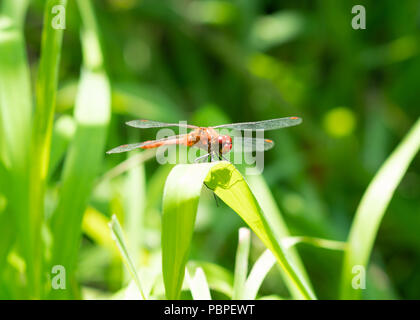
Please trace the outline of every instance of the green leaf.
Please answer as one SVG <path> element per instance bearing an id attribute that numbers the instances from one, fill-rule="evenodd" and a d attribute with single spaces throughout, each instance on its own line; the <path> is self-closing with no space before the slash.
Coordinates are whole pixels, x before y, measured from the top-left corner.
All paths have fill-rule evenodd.
<path id="1" fill-rule="evenodd" d="M 206 277 L 202 268 L 198 267 L 194 270 L 190 270 L 186 269 L 186 279 L 190 289 L 192 296 L 194 300 L 211 300 L 210 292 Z"/>
<path id="2" fill-rule="evenodd" d="M 48 176 L 51 176 L 52 173 L 54 173 L 67 150 L 68 146 L 73 138 L 75 133 L 76 125 L 74 120 L 72 116 L 67 115 L 63 115 L 57 119 L 54 125 L 52 136 L 51 147 L 50 161 L 48 171 Z"/>
<path id="3" fill-rule="evenodd" d="M 53 217 L 52 228 L 54 239 L 53 264 L 60 264 L 66 266 L 67 274 L 71 274 L 76 260 L 80 239 L 82 218 L 90 196 L 98 170 L 101 165 L 105 149 L 106 130 L 109 119 L 110 106 L 109 93 L 109 84 L 105 74 L 98 72 L 92 72 L 88 70 L 83 70 L 75 112 L 76 124 L 76 132 L 65 161 L 62 177 L 62 183 L 59 202 Z"/>
<path id="4" fill-rule="evenodd" d="M 19 28 L 23 27 L 24 20 L 26 13 L 30 0 L 4 0 L 1 4 L 1 9 L 4 14 L 10 17 L 14 20 L 16 24 Z"/>
<path id="5" fill-rule="evenodd" d="M 186 267 L 193 270 L 199 267 L 204 271 L 209 287 L 213 290 L 218 291 L 224 294 L 231 299 L 233 292 L 233 288 L 232 284 L 233 282 L 233 278 L 232 273 L 228 270 L 216 264 L 211 263 L 207 262 L 197 261 L 189 261 Z"/>
<path id="6" fill-rule="evenodd" d="M 30 185 L 29 212 L 31 231 L 31 240 L 33 248 L 33 253 L 35 257 L 32 263 L 35 273 L 34 275 L 37 280 L 37 291 L 41 291 L 42 269 L 42 261 L 43 253 L 41 232 L 44 218 L 44 201 L 50 154 L 52 132 L 55 108 L 56 91 L 58 80 L 58 74 L 63 34 L 63 30 L 51 27 L 51 22 L 54 16 L 52 8 L 57 5 L 66 6 L 66 0 L 49 0 L 45 5 L 41 52 L 38 74 L 38 79 L 36 83 L 36 107 L 33 121 L 31 147 Z"/>
<path id="7" fill-rule="evenodd" d="M 162 268 L 166 297 L 169 299 L 178 299 L 182 285 L 192 237 L 199 197 L 203 182 L 208 172 L 209 165 L 205 164 L 186 166 L 178 165 L 171 171 L 167 179 L 164 190 L 163 201 L 162 234 Z"/>
<path id="8" fill-rule="evenodd" d="M 0 178 L 4 186 L 2 191 L 7 199 L 6 215 L 2 220 L 2 227 L 9 231 L 2 233 L 3 240 L 0 245 L 3 260 L 10 249 L 16 238 L 26 264 L 26 279 L 28 288 L 23 291 L 26 297 L 37 297 L 35 283 L 40 280 L 35 277 L 34 258 L 32 247 L 30 218 L 28 214 L 29 210 L 28 170 L 29 150 L 28 146 L 30 141 L 32 105 L 32 98 L 29 69 L 27 59 L 22 26 L 27 7 L 27 1 L 4 0 L 1 4 L 0 22 L 0 159 L 2 170 Z M 0 274 L 2 274 L 3 268 L 6 264 L 0 264 Z M 18 232 L 19 237 L 15 237 Z"/>
<path id="9" fill-rule="evenodd" d="M 289 248 L 294 246 L 297 244 L 303 243 L 315 246 L 321 248 L 332 250 L 345 250 L 347 247 L 347 243 L 345 242 L 333 240 L 319 238 L 303 236 L 295 236 L 293 237 L 285 237 L 281 239 L 281 243 L 284 248 Z"/>
<path id="10" fill-rule="evenodd" d="M 256 297 L 259 289 L 264 279 L 273 266 L 275 264 L 276 260 L 271 251 L 265 250 L 257 260 L 254 265 L 246 281 L 243 296 L 243 300 L 254 300 Z"/>
<path id="11" fill-rule="evenodd" d="M 316 298 L 306 282 L 293 266 L 275 238 L 272 231 L 265 218 L 260 207 L 244 179 L 237 169 L 232 164 L 225 162 L 215 162 L 211 163 L 186 165 L 179 165 L 174 168 L 169 175 L 166 182 L 163 199 L 162 240 L 162 267 L 167 299 L 178 299 L 183 282 L 185 265 L 187 261 L 193 232 L 198 202 L 203 183 L 212 190 L 245 221 L 248 225 L 262 241 L 267 248 L 271 250 L 279 264 L 304 298 L 309 299 Z"/>
<path id="12" fill-rule="evenodd" d="M 112 232 L 113 237 L 116 242 L 121 254 L 123 261 L 125 265 L 136 285 L 140 293 L 142 300 L 146 299 L 145 295 L 143 292 L 141 284 L 137 274 L 135 266 L 128 252 L 127 246 L 124 239 L 123 232 L 121 226 L 118 221 L 117 216 L 113 215 L 109 226 Z"/>
<path id="13" fill-rule="evenodd" d="M 246 228 L 240 228 L 239 233 L 238 246 L 236 255 L 234 277 L 233 293 L 232 298 L 234 300 L 243 299 L 246 278 L 248 273 L 248 263 L 250 247 L 250 230 Z"/>
<path id="14" fill-rule="evenodd" d="M 144 226 L 145 214 L 146 192 L 145 170 L 144 163 L 139 163 L 127 172 L 123 193 L 124 209 L 124 230 L 129 242 L 129 247 L 132 252 L 140 252 L 143 246 L 144 240 Z M 137 152 L 134 152 L 129 154 L 132 154 Z"/>
<path id="15" fill-rule="evenodd" d="M 342 272 L 341 287 L 341 298 L 346 299 L 356 299 L 361 297 L 361 290 L 353 289 L 352 284 L 352 280 L 355 275 L 352 271 L 354 266 L 362 266 L 366 269 L 377 232 L 388 205 L 396 188 L 404 175 L 410 163 L 420 148 L 420 117 L 407 135 L 385 162 L 373 179 L 362 198 L 356 213 L 348 238 L 348 247 L 345 252 Z"/>
<path id="16" fill-rule="evenodd" d="M 67 283 L 73 281 L 75 265 L 80 244 L 82 220 L 98 172 L 105 154 L 105 142 L 111 109 L 110 105 L 111 97 L 109 80 L 103 68 L 103 59 L 99 44 L 99 38 L 91 2 L 87 0 L 78 1 L 83 22 L 82 39 L 82 45 L 84 56 L 84 65 L 82 69 L 74 113 L 76 128 L 74 136 L 65 159 L 58 204 L 52 218 L 51 229 L 54 241 L 51 263 L 62 265 L 66 268 Z M 55 290 L 51 292 L 54 297 L 69 298 L 71 288 L 64 290 Z"/>
<path id="17" fill-rule="evenodd" d="M 276 202 L 266 182 L 261 174 L 247 175 L 248 182 L 251 189 L 261 207 L 264 214 L 278 243 L 282 246 L 282 239 L 290 237 L 288 229 Z M 296 269 L 302 276 L 310 287 L 311 285 L 304 266 L 300 258 L 296 249 L 292 246 L 283 248 L 287 253 L 289 259 Z M 302 299 L 303 297 L 293 284 L 290 279 L 282 268 L 279 268 L 282 276 L 293 298 L 298 299 Z"/>

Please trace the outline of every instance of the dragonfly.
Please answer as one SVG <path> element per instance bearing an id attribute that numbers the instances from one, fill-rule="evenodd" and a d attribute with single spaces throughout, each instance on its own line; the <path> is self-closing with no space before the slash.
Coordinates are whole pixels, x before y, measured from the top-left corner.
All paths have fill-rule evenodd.
<path id="1" fill-rule="evenodd" d="M 231 151 L 232 147 L 232 137 L 229 135 L 222 135 L 217 132 L 217 129 L 227 129 L 243 131 L 247 130 L 252 131 L 264 130 L 265 131 L 279 129 L 299 125 L 303 120 L 299 117 L 293 116 L 287 117 L 260 121 L 226 124 L 208 127 L 202 127 L 184 123 L 168 123 L 149 120 L 134 120 L 126 122 L 126 125 L 137 128 L 154 128 L 179 127 L 191 129 L 189 133 L 167 137 L 161 139 L 122 145 L 107 151 L 107 154 L 126 152 L 136 149 L 149 149 L 172 145 L 181 145 L 203 149 L 208 153 L 195 159 L 195 163 L 205 159 L 209 159 L 209 161 L 227 160 L 223 155 Z M 242 152 L 266 151 L 274 147 L 274 142 L 268 139 L 249 137 L 241 137 Z"/>

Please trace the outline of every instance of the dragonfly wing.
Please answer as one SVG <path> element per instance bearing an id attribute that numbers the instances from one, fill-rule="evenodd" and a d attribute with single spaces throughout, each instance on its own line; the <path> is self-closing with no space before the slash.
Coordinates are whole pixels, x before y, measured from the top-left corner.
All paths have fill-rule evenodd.
<path id="1" fill-rule="evenodd" d="M 132 144 L 127 144 L 119 146 L 110 150 L 106 152 L 107 154 L 120 153 L 129 151 L 133 150 L 137 148 L 139 148 L 145 143 L 136 143 Z"/>
<path id="2" fill-rule="evenodd" d="M 191 125 L 184 123 L 167 123 L 150 120 L 134 120 L 126 122 L 127 125 L 138 128 L 157 128 L 168 127 L 172 127 L 177 126 L 175 127 L 193 128 L 197 128 L 197 126 Z"/>
<path id="3" fill-rule="evenodd" d="M 239 137 L 234 140 L 234 148 L 236 148 L 240 151 L 245 152 L 250 152 L 257 151 L 259 152 L 266 151 L 274 147 L 274 143 L 272 140 L 260 138 L 255 138 Z"/>
<path id="4" fill-rule="evenodd" d="M 249 122 L 239 123 L 227 124 L 211 127 L 214 128 L 225 128 L 239 130 L 254 130 L 252 131 L 261 130 L 271 130 L 283 128 L 297 125 L 301 123 L 302 119 L 298 117 L 287 117 L 281 118 L 261 121 L 255 122 Z"/>
<path id="5" fill-rule="evenodd" d="M 157 140 L 147 141 L 139 143 L 121 145 L 106 152 L 108 154 L 116 153 L 120 153 L 130 151 L 139 148 L 145 148 L 143 149 L 153 148 L 168 144 L 169 145 L 176 144 L 180 143 L 185 135 L 175 135 L 177 136 L 173 136 L 160 139 Z"/>

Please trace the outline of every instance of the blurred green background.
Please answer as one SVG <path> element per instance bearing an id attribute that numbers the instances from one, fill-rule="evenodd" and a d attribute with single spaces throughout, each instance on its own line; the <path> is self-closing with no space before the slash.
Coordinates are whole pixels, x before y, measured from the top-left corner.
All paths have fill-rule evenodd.
<path id="1" fill-rule="evenodd" d="M 265 154 L 264 176 L 292 234 L 318 237 L 345 241 L 358 203 L 376 172 L 419 117 L 420 51 L 420 4 L 417 0 L 351 1 L 321 0 L 282 1 L 148 0 L 92 0 L 102 47 L 104 67 L 110 81 L 112 113 L 104 151 L 125 143 L 153 139 L 157 131 L 133 129 L 124 125 L 125 121 L 143 118 L 164 121 L 186 121 L 201 126 L 293 116 L 303 117 L 303 124 L 293 128 L 268 132 L 266 136 L 276 142 L 276 147 Z M 153 156 L 119 175 L 113 168 L 126 159 L 128 154 L 104 155 L 103 160 L 95 173 L 82 226 L 83 234 L 77 259 L 73 298 L 108 298 L 127 285 L 128 277 L 109 237 L 106 222 L 114 212 L 122 222 L 138 264 L 159 264 L 161 206 L 163 185 L 172 166 L 158 164 Z M 375 242 L 368 274 L 371 284 L 363 293 L 364 298 L 420 299 L 420 163 L 417 155 L 392 198 Z M 74 131 L 73 110 L 77 93 L 83 56 L 80 38 L 81 18 L 75 1 L 69 0 L 66 9 L 66 20 L 60 64 L 52 150 L 62 149 L 54 160 L 47 186 L 45 210 L 47 215 L 55 210 L 61 183 L 65 151 Z M 190 259 L 209 262 L 232 272 L 237 244 L 237 231 L 244 223 L 225 205 L 216 206 L 211 193 L 204 192 L 199 209 Z M 300 244 L 299 251 L 318 298 L 337 298 L 342 253 Z M 25 44 L 34 87 L 40 54 L 44 1 L 37 0 L 30 3 L 24 26 Z M 20 280 L 18 270 L 22 263 L 18 250 L 8 252 L 0 288 L 0 298 L 25 298 L 25 283 Z M 264 282 L 259 295 L 289 296 L 277 269 L 273 268 Z M 366 30 L 353 30 L 351 8 L 357 4 L 366 6 Z M 252 262 L 264 250 L 261 244 L 254 236 L 251 257 Z M 0 197 L 0 213 L 6 207 Z M 218 292 L 213 297 L 225 297 Z"/>

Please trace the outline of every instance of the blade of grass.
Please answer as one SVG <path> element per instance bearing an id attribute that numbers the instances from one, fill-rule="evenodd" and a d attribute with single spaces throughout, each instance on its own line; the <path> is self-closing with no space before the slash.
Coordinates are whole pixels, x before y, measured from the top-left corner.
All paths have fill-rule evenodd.
<path id="1" fill-rule="evenodd" d="M 67 115 L 63 115 L 56 121 L 53 129 L 51 145 L 51 151 L 48 172 L 49 177 L 54 173 L 67 150 L 68 146 L 72 140 L 74 136 L 76 125 L 74 120 L 72 116 Z"/>
<path id="2" fill-rule="evenodd" d="M 24 20 L 26 13 L 30 0 L 3 0 L 1 6 L 2 4 L 1 10 L 4 14 L 12 18 L 15 22 L 18 27 L 23 27 Z"/>
<path id="3" fill-rule="evenodd" d="M 109 118 L 109 84 L 105 74 L 83 70 L 79 94 L 76 104 L 75 114 L 76 122 L 76 130 L 74 138 L 67 154 L 62 175 L 62 184 L 60 192 L 60 198 L 52 222 L 52 230 L 54 237 L 53 264 L 60 264 L 66 267 L 67 275 L 71 275 L 76 259 L 81 233 L 81 225 L 83 214 L 89 199 L 91 191 L 94 185 L 94 181 L 101 165 L 105 147 L 106 131 Z"/>
<path id="4" fill-rule="evenodd" d="M 275 264 L 276 260 L 270 250 L 266 250 L 256 261 L 247 279 L 243 290 L 242 299 L 247 300 L 254 300 L 263 281 L 267 274 Z M 322 248 L 333 250 L 345 250 L 346 246 L 345 242 L 308 237 L 301 237 L 297 236 L 295 237 L 283 237 L 280 241 L 284 249 L 288 249 L 299 243 L 304 243 L 313 245 Z"/>
<path id="5" fill-rule="evenodd" d="M 276 240 L 256 200 L 244 179 L 232 164 L 225 162 L 215 162 L 213 163 L 186 165 L 178 165 L 172 170 L 167 179 L 165 186 L 163 198 L 162 239 L 162 267 L 167 299 L 178 299 L 183 281 L 185 264 L 187 260 L 192 237 L 198 202 L 203 182 L 211 189 L 242 218 L 262 241 L 266 247 L 272 251 L 281 267 L 285 270 L 288 276 L 304 297 L 309 300 L 316 297 L 305 281 L 290 262 L 284 251 Z"/>
<path id="6" fill-rule="evenodd" d="M 346 299 L 358 299 L 361 295 L 361 290 L 352 288 L 352 279 L 355 275 L 352 271 L 354 266 L 361 266 L 366 269 L 379 226 L 388 205 L 396 188 L 404 175 L 410 163 L 420 148 L 420 117 L 403 140 L 385 162 L 382 166 L 369 185 L 357 209 L 355 217 L 348 238 L 348 246 L 345 252 L 342 271 L 341 286 L 341 298 Z"/>
<path id="7" fill-rule="evenodd" d="M 14 230 L 15 226 L 13 223 L 10 223 L 8 215 L 1 211 L 0 216 L 0 233 L 2 236 L 2 240 L 0 246 L 0 273 L 5 266 L 6 262 L 6 260 L 7 256 L 15 240 L 16 234 L 16 230 Z"/>
<path id="8" fill-rule="evenodd" d="M 162 269 L 165 288 L 165 292 L 167 299 L 178 299 L 183 282 L 185 266 L 188 258 L 190 244 L 192 237 L 199 197 L 204 179 L 207 174 L 206 165 L 190 165 L 190 177 L 184 167 L 176 166 L 170 173 L 165 184 L 163 198 L 162 237 Z M 191 178 L 196 177 L 196 179 Z"/>
<path id="9" fill-rule="evenodd" d="M 160 216 L 162 201 L 162 195 L 164 190 L 165 182 L 171 170 L 173 169 L 174 165 L 170 164 L 166 164 L 158 167 L 158 168 L 148 180 L 146 197 L 147 199 L 146 207 L 145 211 L 149 213 L 150 212 L 159 212 L 159 220 Z"/>
<path id="10" fill-rule="evenodd" d="M 191 270 L 192 277 L 189 271 L 188 272 L 188 268 L 186 268 L 186 279 L 188 284 L 190 288 L 191 293 L 194 300 L 211 300 L 211 296 L 208 283 L 206 277 L 202 268 L 198 267 L 194 270 Z"/>
<path id="11" fill-rule="evenodd" d="M 6 255 L 15 238 L 18 242 L 18 245 L 27 266 L 26 280 L 28 288 L 22 291 L 26 294 L 20 298 L 36 297 L 35 288 L 36 279 L 33 266 L 32 245 L 30 235 L 28 192 L 28 147 L 30 139 L 31 126 L 32 98 L 29 70 L 25 47 L 23 31 L 23 17 L 25 17 L 28 1 L 3 0 L 1 4 L 0 21 L 0 138 L 0 160 L 5 170 L 0 178 L 5 180 L 7 187 L 5 194 L 7 198 L 7 208 L 3 214 L 8 217 L 3 221 L 3 226 L 12 232 L 5 233 L 1 251 Z M 0 273 L 5 265 L 0 264 Z"/>
<path id="12" fill-rule="evenodd" d="M 2 236 L 2 241 L 0 241 L 0 276 L 6 263 L 6 259 L 9 252 L 15 240 L 16 234 L 15 225 L 12 220 L 7 213 L 8 213 L 8 199 L 10 199 L 10 196 L 8 192 L 8 186 L 9 176 L 8 172 L 0 160 L 0 233 Z M 0 298 L 2 298 L 1 294 Z"/>
<path id="13" fill-rule="evenodd" d="M 243 295 L 243 300 L 252 300 L 256 299 L 258 291 L 264 279 L 273 266 L 275 264 L 276 260 L 270 250 L 265 250 L 257 260 L 251 270 L 250 274 L 246 280 Z"/>
<path id="14" fill-rule="evenodd" d="M 265 277 L 275 263 L 275 258 L 269 250 L 267 250 L 257 259 L 246 281 L 245 286 L 243 299 L 248 300 L 256 299 L 258 291 Z M 289 249 L 297 244 L 304 243 L 331 250 L 345 250 L 346 246 L 346 242 L 337 241 L 308 237 L 297 236 L 295 237 L 285 237 L 281 238 L 281 244 L 284 249 Z"/>
<path id="15" fill-rule="evenodd" d="M 43 254 L 42 243 L 41 230 L 44 218 L 44 202 L 47 174 L 51 145 L 51 139 L 55 108 L 55 102 L 63 33 L 62 29 L 52 27 L 51 22 L 54 16 L 52 8 L 57 5 L 66 6 L 66 0 L 48 0 L 45 5 L 44 18 L 44 23 L 42 35 L 41 55 L 38 73 L 38 79 L 36 83 L 36 107 L 33 121 L 31 147 L 30 186 L 29 212 L 31 231 L 31 239 L 34 258 L 32 262 L 36 280 L 36 295 L 41 297 L 41 283 L 43 282 L 42 261 Z"/>
<path id="16" fill-rule="evenodd" d="M 276 202 L 262 175 L 255 174 L 247 176 L 250 187 L 257 200 L 261 205 L 262 210 L 268 222 L 272 229 L 277 241 L 281 246 L 283 237 L 291 237 L 288 229 Z M 310 282 L 304 266 L 300 258 L 296 249 L 292 247 L 284 248 L 295 267 L 306 281 L 311 288 L 311 284 Z M 296 299 L 302 299 L 303 297 L 293 284 L 290 279 L 281 268 L 279 268 L 282 276 L 292 296 Z"/>
<path id="17" fill-rule="evenodd" d="M 248 273 L 248 263 L 250 247 L 250 241 L 251 237 L 250 230 L 246 228 L 240 228 L 239 231 L 238 248 L 237 248 L 235 264 L 234 279 L 232 300 L 236 300 L 243 299 L 246 278 Z"/>
<path id="18" fill-rule="evenodd" d="M 233 288 L 232 284 L 233 282 L 233 278 L 232 273 L 228 270 L 216 264 L 211 263 L 207 262 L 197 261 L 189 261 L 186 268 L 191 268 L 195 269 L 199 267 L 204 271 L 209 287 L 214 290 L 218 291 L 224 294 L 231 299 L 233 292 Z"/>
<path id="19" fill-rule="evenodd" d="M 124 215 L 124 231 L 127 236 L 128 242 L 128 246 L 129 250 L 139 256 L 142 248 L 144 236 L 144 216 L 145 212 L 144 208 L 146 200 L 145 191 L 145 171 L 144 164 L 140 163 L 135 167 L 128 171 L 124 183 L 122 193 L 124 209 L 123 211 Z M 135 151 L 130 154 L 136 153 Z"/>
<path id="20" fill-rule="evenodd" d="M 51 227 L 54 242 L 51 264 L 56 265 L 63 265 L 66 269 L 67 283 L 73 281 L 75 265 L 80 244 L 82 217 L 89 200 L 93 186 L 104 156 L 106 135 L 110 116 L 110 85 L 103 66 L 103 58 L 99 43 L 99 37 L 91 1 L 83 0 L 78 3 L 83 22 L 82 43 L 84 67 L 82 69 L 74 113 L 76 128 L 75 136 L 69 148 L 65 161 L 62 176 L 62 182 L 58 204 L 52 218 Z M 53 298 L 67 298 L 75 293 L 69 288 L 65 290 L 55 290 L 51 292 Z"/>
<path id="21" fill-rule="evenodd" d="M 304 299 L 315 299 L 315 295 L 308 283 L 296 267 L 294 261 L 291 260 L 287 252 L 285 252 L 277 241 L 272 230 L 262 210 L 245 180 L 240 173 L 233 165 L 224 163 L 217 169 L 212 169 L 212 174 L 207 176 L 205 183 L 211 189 L 242 218 L 262 241 L 266 247 L 272 251 L 280 265 L 293 283 Z"/>
<path id="22" fill-rule="evenodd" d="M 144 220 L 146 196 L 145 191 L 146 187 L 144 163 L 139 163 L 137 166 L 128 171 L 126 176 L 123 194 L 124 202 L 124 221 L 125 233 L 127 236 L 129 243 L 129 247 L 132 252 L 139 253 L 143 245 L 144 233 Z"/>
<path id="23" fill-rule="evenodd" d="M 132 278 L 135 282 L 140 294 L 141 300 L 145 300 L 146 298 L 143 292 L 141 284 L 137 274 L 135 266 L 128 252 L 127 247 L 124 240 L 123 232 L 121 226 L 118 221 L 117 216 L 113 215 L 109 226 L 112 232 L 113 237 L 116 242 L 121 254 L 124 263 Z"/>
<path id="24" fill-rule="evenodd" d="M 331 240 L 319 238 L 303 236 L 295 236 L 293 237 L 285 237 L 281 239 L 281 242 L 284 248 L 290 248 L 296 245 L 297 244 L 303 243 L 315 246 L 321 248 L 332 250 L 345 250 L 347 247 L 347 243 L 341 241 Z"/>

